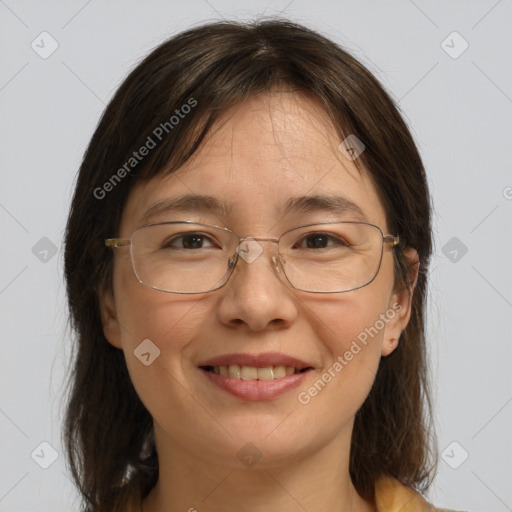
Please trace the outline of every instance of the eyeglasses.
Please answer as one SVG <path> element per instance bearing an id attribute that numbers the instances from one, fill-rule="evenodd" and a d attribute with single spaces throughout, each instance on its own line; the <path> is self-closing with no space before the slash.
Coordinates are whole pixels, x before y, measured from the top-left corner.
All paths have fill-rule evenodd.
<path id="1" fill-rule="evenodd" d="M 263 248 L 259 242 L 277 242 L 277 255 L 272 257 L 274 268 L 278 274 L 282 271 L 291 285 L 298 290 L 316 293 L 338 293 L 350 291 L 366 286 L 374 280 L 380 268 L 385 243 L 391 243 L 394 248 L 399 242 L 399 236 L 385 235 L 377 225 L 361 222 L 328 222 L 305 225 L 288 230 L 278 238 L 262 238 L 240 237 L 227 228 L 190 221 L 173 221 L 142 226 L 135 231 L 130 238 L 110 238 L 105 240 L 105 245 L 114 248 L 130 246 L 130 255 L 134 273 L 139 282 L 153 289 L 171 293 L 190 294 L 214 291 L 225 285 L 232 274 L 240 258 L 250 264 L 262 254 Z"/>

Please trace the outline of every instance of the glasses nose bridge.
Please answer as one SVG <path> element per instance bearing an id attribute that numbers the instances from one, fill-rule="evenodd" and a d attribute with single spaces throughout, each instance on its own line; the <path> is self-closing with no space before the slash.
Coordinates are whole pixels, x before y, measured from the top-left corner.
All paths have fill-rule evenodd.
<path id="1" fill-rule="evenodd" d="M 239 257 L 238 260 L 242 259 L 247 263 L 253 263 L 264 252 L 264 246 L 259 242 L 270 242 L 279 244 L 280 238 L 272 237 L 240 237 L 236 251 Z M 277 246 L 275 254 L 271 254 L 271 258 L 272 265 L 277 274 L 280 274 L 280 270 L 279 266 L 280 264 L 279 249 Z"/>
<path id="2" fill-rule="evenodd" d="M 280 238 L 270 237 L 240 237 L 237 252 L 244 252 L 242 248 L 244 242 L 249 243 L 256 243 L 256 247 L 261 247 L 261 249 L 254 249 L 254 246 L 252 249 L 253 254 L 255 253 L 259 253 L 258 255 L 264 252 L 264 250 L 260 243 L 261 242 L 272 242 L 278 244 L 276 254 L 271 257 L 273 263 L 276 270 L 279 271 L 277 264 L 277 258 L 275 257 L 279 255 L 279 246 Z M 246 249 L 249 247 L 246 245 Z"/>
<path id="3" fill-rule="evenodd" d="M 280 238 L 270 237 L 240 237 L 239 239 L 239 243 L 241 243 L 245 241 L 254 241 L 258 242 L 262 241 L 265 242 L 267 241 L 272 242 L 279 243 Z"/>

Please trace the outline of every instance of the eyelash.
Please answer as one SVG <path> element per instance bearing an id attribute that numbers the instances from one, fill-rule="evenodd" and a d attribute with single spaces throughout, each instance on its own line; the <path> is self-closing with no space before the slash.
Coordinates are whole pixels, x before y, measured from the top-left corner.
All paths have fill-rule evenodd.
<path id="1" fill-rule="evenodd" d="M 293 248 L 303 248 L 305 247 L 300 247 L 301 243 L 315 237 L 322 237 L 327 239 L 327 242 L 334 242 L 327 246 L 327 247 L 335 245 L 349 247 L 350 245 L 344 240 L 327 232 L 314 232 L 303 235 L 293 246 Z M 169 240 L 165 241 L 162 245 L 163 249 L 172 248 L 174 243 L 179 240 L 183 240 L 187 238 L 192 238 L 196 237 L 202 239 L 203 244 L 206 240 L 212 246 L 216 245 L 220 247 L 220 244 L 214 242 L 213 238 L 207 234 L 198 232 L 192 232 L 190 233 L 185 233 L 175 236 Z M 185 247 L 177 247 L 181 249 Z M 307 249 L 315 249 L 310 247 Z"/>

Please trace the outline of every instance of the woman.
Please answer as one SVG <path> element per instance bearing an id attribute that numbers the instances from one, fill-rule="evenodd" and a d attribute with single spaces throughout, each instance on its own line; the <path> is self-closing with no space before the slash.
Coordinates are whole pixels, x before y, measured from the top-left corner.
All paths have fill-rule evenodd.
<path id="1" fill-rule="evenodd" d="M 435 466 L 425 354 L 424 309 L 431 241 L 430 204 L 424 169 L 414 142 L 396 107 L 373 76 L 339 46 L 305 27 L 281 19 L 247 24 L 232 22 L 211 23 L 177 35 L 154 50 L 128 76 L 108 106 L 92 138 L 80 170 L 66 232 L 65 270 L 72 322 L 78 336 L 66 422 L 66 442 L 72 471 L 87 511 L 248 510 L 431 510 L 420 494 L 430 486 Z"/>

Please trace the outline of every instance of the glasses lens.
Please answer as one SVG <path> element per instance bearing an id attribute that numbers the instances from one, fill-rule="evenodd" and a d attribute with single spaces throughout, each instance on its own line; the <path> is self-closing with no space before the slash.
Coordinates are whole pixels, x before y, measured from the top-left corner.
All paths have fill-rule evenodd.
<path id="1" fill-rule="evenodd" d="M 357 223 L 328 223 L 297 228 L 286 233 L 281 237 L 279 250 L 286 277 L 294 287 L 304 291 L 319 292 L 340 292 L 352 290 L 369 284 L 375 277 L 379 269 L 382 256 L 382 233 L 378 227 L 369 224 Z"/>
<path id="2" fill-rule="evenodd" d="M 214 290 L 225 283 L 230 273 L 229 261 L 237 246 L 238 238 L 232 233 L 221 228 L 195 223 L 167 223 L 148 226 L 138 229 L 132 237 L 132 260 L 135 273 L 140 282 L 157 290 L 182 293 L 198 293 Z"/>
<path id="3" fill-rule="evenodd" d="M 189 222 L 171 222 L 142 227 L 132 235 L 131 254 L 134 271 L 139 281 L 148 286 L 162 291 L 180 293 L 200 293 L 218 289 L 226 283 L 233 269 L 234 257 L 239 241 L 238 237 L 230 231 L 219 227 Z M 381 263 L 383 248 L 383 235 L 378 227 L 366 223 L 345 222 L 341 223 L 326 223 L 300 227 L 286 232 L 279 240 L 279 252 L 285 275 L 292 286 L 300 290 L 312 292 L 344 292 L 365 286 L 375 278 Z"/>

